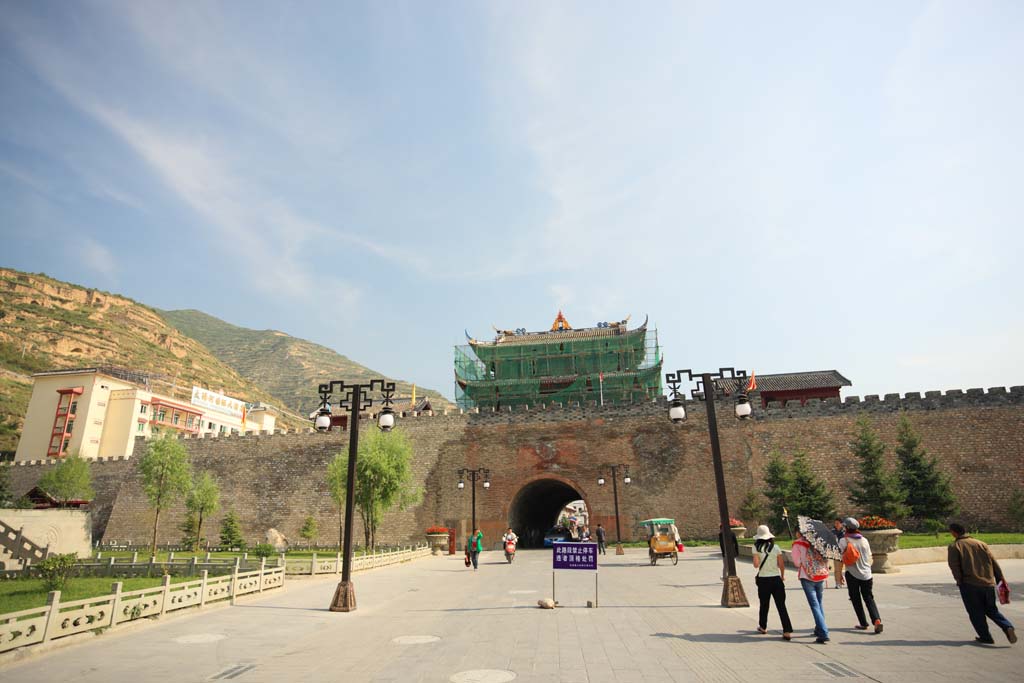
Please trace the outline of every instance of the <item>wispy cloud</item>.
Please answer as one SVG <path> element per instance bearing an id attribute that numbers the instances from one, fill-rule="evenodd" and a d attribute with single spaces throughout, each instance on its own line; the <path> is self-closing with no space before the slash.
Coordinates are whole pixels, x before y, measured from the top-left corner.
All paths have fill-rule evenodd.
<path id="1" fill-rule="evenodd" d="M 76 250 L 76 255 L 84 265 L 105 278 L 108 283 L 115 283 L 117 279 L 116 259 L 110 249 L 91 238 L 85 237 L 80 240 Z"/>

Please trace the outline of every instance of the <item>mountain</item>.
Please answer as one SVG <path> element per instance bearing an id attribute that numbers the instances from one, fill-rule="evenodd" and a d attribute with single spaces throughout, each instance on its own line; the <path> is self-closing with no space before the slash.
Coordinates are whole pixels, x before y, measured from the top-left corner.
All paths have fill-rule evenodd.
<path id="1" fill-rule="evenodd" d="M 56 280 L 45 275 L 0 268 L 0 450 L 15 450 L 31 393 L 31 374 L 43 370 L 107 365 L 123 367 L 150 373 L 153 391 L 186 400 L 190 398 L 192 384 L 219 390 L 250 402 L 261 402 L 280 407 L 286 406 L 287 402 L 242 376 L 200 343 L 167 324 L 155 310 L 125 297 Z M 291 429 L 309 427 L 308 419 L 282 414 L 278 421 L 279 426 Z"/>
<path id="2" fill-rule="evenodd" d="M 326 347 L 273 330 L 254 330 L 236 326 L 197 310 L 159 311 L 166 321 L 183 334 L 197 340 L 212 351 L 219 359 L 236 370 L 241 376 L 281 398 L 289 409 L 306 416 L 318 406 L 317 384 L 336 379 L 363 381 L 386 376 L 382 373 L 369 369 Z M 437 391 L 416 387 L 417 398 L 429 395 L 435 411 L 449 406 L 450 402 Z M 396 397 L 410 398 L 413 385 L 396 379 Z"/>

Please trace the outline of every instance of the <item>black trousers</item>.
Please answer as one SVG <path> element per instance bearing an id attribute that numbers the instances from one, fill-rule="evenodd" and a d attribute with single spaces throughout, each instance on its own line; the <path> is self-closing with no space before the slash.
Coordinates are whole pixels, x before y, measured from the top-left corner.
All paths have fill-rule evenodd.
<path id="1" fill-rule="evenodd" d="M 775 576 L 771 577 L 756 577 L 756 583 L 758 591 L 759 605 L 759 626 L 763 629 L 767 629 L 767 620 L 771 600 L 774 599 L 775 603 L 782 625 L 784 633 L 791 633 L 793 629 L 786 606 L 786 595 L 785 586 L 781 577 Z"/>
<path id="2" fill-rule="evenodd" d="M 865 581 L 854 576 L 847 570 L 845 576 L 849 598 L 853 605 L 860 626 L 868 626 L 869 622 L 865 619 L 864 606 L 866 604 L 871 624 L 880 619 L 879 613 L 873 595 L 873 578 Z"/>
<path id="3" fill-rule="evenodd" d="M 998 609 L 996 598 L 995 589 L 991 587 L 976 586 L 962 582 L 959 587 L 962 599 L 969 616 L 971 622 L 979 637 L 985 640 L 992 640 L 991 634 L 986 618 L 991 619 L 1005 632 L 1009 628 L 1013 628 L 1012 624 Z"/>

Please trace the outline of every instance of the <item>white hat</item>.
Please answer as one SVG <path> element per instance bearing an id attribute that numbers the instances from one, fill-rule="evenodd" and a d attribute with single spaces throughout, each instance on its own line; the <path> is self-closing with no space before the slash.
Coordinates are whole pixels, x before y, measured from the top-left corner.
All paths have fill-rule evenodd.
<path id="1" fill-rule="evenodd" d="M 770 531 L 768 525 L 761 525 L 757 527 L 754 537 L 755 540 L 765 540 L 774 538 L 774 535 Z"/>

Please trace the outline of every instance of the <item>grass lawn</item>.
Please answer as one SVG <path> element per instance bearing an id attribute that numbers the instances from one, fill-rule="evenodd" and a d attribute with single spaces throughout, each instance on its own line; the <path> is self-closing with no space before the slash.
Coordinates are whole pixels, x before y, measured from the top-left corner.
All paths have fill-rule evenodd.
<path id="1" fill-rule="evenodd" d="M 41 579 L 12 579 L 0 581 L 0 613 L 12 612 L 46 605 L 48 594 Z M 101 596 L 111 593 L 113 581 L 107 577 L 70 578 L 61 594 L 62 602 Z M 124 592 L 162 585 L 162 576 L 151 578 L 132 578 L 122 580 Z M 171 583 L 179 583 L 195 579 L 195 577 L 171 577 Z"/>

